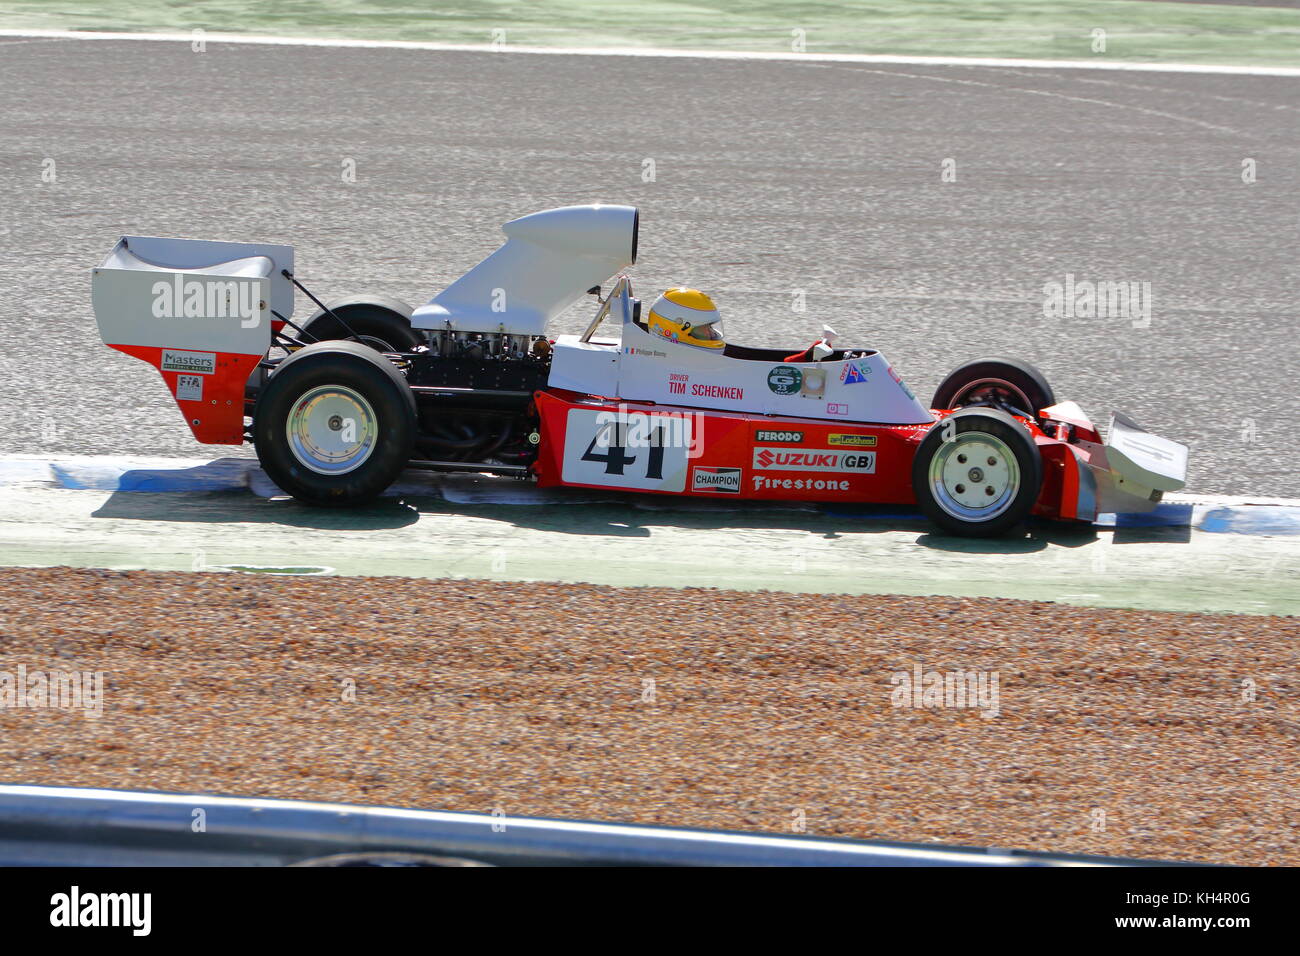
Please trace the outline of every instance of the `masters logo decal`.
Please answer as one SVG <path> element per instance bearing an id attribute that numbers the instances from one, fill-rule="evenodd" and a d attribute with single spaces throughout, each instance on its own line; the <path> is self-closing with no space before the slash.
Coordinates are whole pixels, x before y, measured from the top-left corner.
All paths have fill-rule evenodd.
<path id="1" fill-rule="evenodd" d="M 204 352 L 179 351 L 163 348 L 161 356 L 160 370 L 188 373 L 209 374 L 215 374 L 215 353 Z"/>

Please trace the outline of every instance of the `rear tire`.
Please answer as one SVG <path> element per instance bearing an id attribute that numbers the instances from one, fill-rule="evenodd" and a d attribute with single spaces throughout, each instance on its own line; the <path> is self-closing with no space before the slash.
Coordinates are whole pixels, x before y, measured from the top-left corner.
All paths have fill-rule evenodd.
<path id="1" fill-rule="evenodd" d="M 407 383 L 391 362 L 367 347 L 348 340 L 313 344 L 294 353 L 277 367 L 262 391 L 254 412 L 254 444 L 262 467 L 277 486 L 299 500 L 313 505 L 346 506 L 371 500 L 386 490 L 410 461 L 416 429 L 415 401 Z"/>
<path id="2" fill-rule="evenodd" d="M 1042 483 L 1042 459 L 1030 432 L 1011 415 L 992 408 L 972 408 L 958 411 L 932 427 L 918 449 L 912 465 L 912 487 L 921 511 L 946 533 L 969 537 L 997 537 L 1018 526 L 1029 516 L 1039 496 Z"/>
<path id="3" fill-rule="evenodd" d="M 352 340 L 353 333 L 366 345 L 380 352 L 407 352 L 424 343 L 423 337 L 410 324 L 411 307 L 397 300 L 374 295 L 345 298 L 328 303 L 329 311 L 319 311 L 304 324 L 304 341 Z"/>
<path id="4" fill-rule="evenodd" d="M 935 392 L 931 405 L 932 409 L 953 409 L 976 406 L 992 407 L 1023 414 L 1026 418 L 1037 418 L 1039 411 L 1056 403 L 1053 392 L 1045 376 L 1035 367 L 1019 360 L 999 358 L 973 360 L 960 366 L 946 377 Z"/>

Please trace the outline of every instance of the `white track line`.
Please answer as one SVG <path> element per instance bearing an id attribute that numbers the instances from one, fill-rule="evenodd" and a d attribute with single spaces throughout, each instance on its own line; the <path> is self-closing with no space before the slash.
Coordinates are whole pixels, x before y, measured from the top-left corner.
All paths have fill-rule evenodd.
<path id="1" fill-rule="evenodd" d="M 474 45 L 430 42 L 261 36 L 210 32 L 194 33 L 128 33 L 56 30 L 0 30 L 0 38 L 35 39 L 126 40 L 191 43 L 199 36 L 209 43 L 460 52 L 484 52 L 581 56 L 655 57 L 738 60 L 795 61 L 926 66 L 960 66 L 1047 69 L 1073 69 L 1293 77 L 1300 77 L 1300 67 L 1241 66 L 1174 63 L 1150 63 L 1110 60 L 1054 60 L 972 57 L 914 56 L 673 49 L 653 47 L 614 47 L 602 48 L 525 46 L 506 43 L 496 47 L 490 44 Z"/>

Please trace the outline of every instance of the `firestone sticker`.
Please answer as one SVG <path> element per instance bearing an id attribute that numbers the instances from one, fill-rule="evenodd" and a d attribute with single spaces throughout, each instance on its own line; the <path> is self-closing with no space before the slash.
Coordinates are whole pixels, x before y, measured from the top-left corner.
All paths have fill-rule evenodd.
<path id="1" fill-rule="evenodd" d="M 825 479 L 806 479 L 774 478 L 756 475 L 753 480 L 755 490 L 772 489 L 828 491 L 850 491 L 850 484 L 848 480 Z"/>

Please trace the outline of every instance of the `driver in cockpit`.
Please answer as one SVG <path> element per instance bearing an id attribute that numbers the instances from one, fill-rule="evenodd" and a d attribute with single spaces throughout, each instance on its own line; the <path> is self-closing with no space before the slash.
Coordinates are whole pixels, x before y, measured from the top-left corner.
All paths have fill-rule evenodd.
<path id="1" fill-rule="evenodd" d="M 719 314 L 713 301 L 709 296 L 698 290 L 678 287 L 665 292 L 656 299 L 649 313 L 648 326 L 650 332 L 676 342 L 701 348 L 722 349 L 725 343 Z"/>

